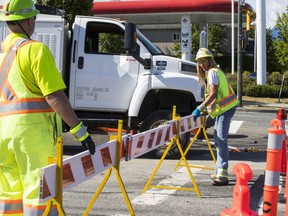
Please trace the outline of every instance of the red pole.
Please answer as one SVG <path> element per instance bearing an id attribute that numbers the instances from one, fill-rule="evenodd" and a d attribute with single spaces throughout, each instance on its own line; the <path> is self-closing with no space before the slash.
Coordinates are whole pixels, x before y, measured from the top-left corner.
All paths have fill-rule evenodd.
<path id="1" fill-rule="evenodd" d="M 287 192 L 288 188 L 288 182 L 286 179 L 285 184 L 284 198 L 286 199 L 286 202 L 285 215 L 288 216 L 288 209 L 287 196 L 288 190 Z M 286 176 L 288 176 L 288 172 L 287 174 L 288 170 L 286 170 Z M 287 162 L 286 166 L 288 166 L 288 159 Z"/>
<path id="2" fill-rule="evenodd" d="M 286 131 L 283 135 L 282 147 L 281 162 L 281 172 L 280 174 L 285 176 L 286 174 L 286 170 L 287 168 L 286 163 L 287 159 L 286 146 L 287 143 L 286 138 Z M 281 121 L 282 123 L 282 127 L 279 128 L 285 130 L 285 120 L 287 120 L 287 116 L 286 112 L 284 108 L 278 108 L 277 117 L 277 119 Z"/>

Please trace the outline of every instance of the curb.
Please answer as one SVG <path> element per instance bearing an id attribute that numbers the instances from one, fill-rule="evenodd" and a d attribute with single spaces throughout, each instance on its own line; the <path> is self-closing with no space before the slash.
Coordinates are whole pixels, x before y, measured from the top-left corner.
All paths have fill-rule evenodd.
<path id="1" fill-rule="evenodd" d="M 261 109 L 246 107 L 239 107 L 238 106 L 237 111 L 246 112 L 254 112 L 269 113 L 276 113 L 278 109 L 279 108 L 274 108 L 270 109 L 272 108 L 268 109 L 270 108 L 265 109 Z"/>
<path id="2" fill-rule="evenodd" d="M 255 112 L 272 113 L 277 112 L 279 108 L 281 108 L 288 109 L 288 105 L 286 104 L 269 104 L 265 105 L 260 105 L 254 106 L 256 105 L 250 106 L 249 105 L 247 106 L 245 105 L 241 107 L 237 107 L 237 111 L 248 112 Z"/>

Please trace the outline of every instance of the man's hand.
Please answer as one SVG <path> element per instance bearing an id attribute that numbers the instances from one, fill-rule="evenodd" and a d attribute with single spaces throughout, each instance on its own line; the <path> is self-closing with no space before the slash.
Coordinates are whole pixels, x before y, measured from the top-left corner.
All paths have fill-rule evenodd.
<path id="1" fill-rule="evenodd" d="M 95 146 L 94 142 L 91 137 L 90 134 L 87 138 L 82 141 L 81 142 L 82 146 L 88 149 L 89 150 L 91 155 L 94 155 L 95 151 Z"/>

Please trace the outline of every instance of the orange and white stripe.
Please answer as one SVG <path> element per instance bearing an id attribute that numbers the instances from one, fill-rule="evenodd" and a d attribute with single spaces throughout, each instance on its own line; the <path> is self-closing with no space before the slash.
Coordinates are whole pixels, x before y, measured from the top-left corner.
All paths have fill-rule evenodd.
<path id="1" fill-rule="evenodd" d="M 103 144 L 96 146 L 95 153 L 94 155 L 91 155 L 88 150 L 63 160 L 63 192 L 64 192 L 77 185 L 85 181 L 107 169 L 115 165 L 116 165 L 116 139 Z M 41 188 L 39 196 L 39 201 L 45 202 L 52 198 L 56 197 L 56 167 L 55 163 L 50 165 L 42 168 L 40 172 L 41 172 Z M 125 160 L 125 154 L 121 152 L 121 156 L 120 161 Z M 122 138 L 121 147 L 123 150 L 123 145 L 124 141 Z M 126 140 L 128 136 L 121 137 Z"/>
<path id="2" fill-rule="evenodd" d="M 172 120 L 159 127 L 140 133 L 133 135 L 124 135 L 120 144 L 120 161 L 134 159 L 155 149 L 167 143 L 179 133 L 181 134 L 200 127 L 204 121 L 204 117 L 198 118 L 195 121 L 192 115 L 180 119 L 180 132 L 177 131 L 177 120 Z M 117 141 L 113 140 L 103 144 L 96 146 L 95 154 L 91 155 L 88 150 L 63 160 L 63 192 L 64 192 L 79 184 L 104 171 L 111 167 L 116 165 Z M 45 202 L 56 196 L 56 164 L 52 164 L 41 169 L 41 188 L 39 196 L 40 201 Z"/>
<path id="3" fill-rule="evenodd" d="M 200 116 L 199 118 L 194 119 L 194 117 L 193 115 L 189 115 L 189 116 L 182 117 L 180 120 L 180 134 L 186 133 L 191 131 L 192 130 L 196 129 L 202 126 L 204 122 L 205 117 L 204 116 Z"/>

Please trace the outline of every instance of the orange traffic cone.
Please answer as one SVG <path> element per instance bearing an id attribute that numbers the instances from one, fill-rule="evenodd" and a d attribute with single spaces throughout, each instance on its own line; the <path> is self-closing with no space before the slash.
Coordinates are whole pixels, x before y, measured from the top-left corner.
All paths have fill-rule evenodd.
<path id="1" fill-rule="evenodd" d="M 278 160 L 281 158 L 282 151 L 282 147 L 283 135 L 286 132 L 282 129 L 279 128 L 282 127 L 282 123 L 279 119 L 275 119 L 270 122 L 275 127 L 268 130 L 268 138 L 267 155 L 266 160 L 265 183 L 264 187 L 263 206 L 263 216 L 277 216 L 278 195 L 279 185 L 279 180 L 281 168 L 281 161 Z"/>
<path id="2" fill-rule="evenodd" d="M 282 147 L 281 162 L 281 175 L 286 175 L 286 168 L 287 170 L 286 163 L 287 158 L 286 147 L 287 142 L 286 139 L 286 131 L 283 135 Z M 287 116 L 286 112 L 284 108 L 278 108 L 278 111 L 276 116 L 278 120 L 280 120 L 282 122 L 282 126 L 278 127 L 281 129 L 285 130 L 285 120 L 287 120 Z"/>
<path id="3" fill-rule="evenodd" d="M 233 171 L 233 172 L 236 176 L 237 180 L 236 179 L 236 184 L 234 187 L 232 208 L 229 208 L 225 209 L 221 212 L 221 216 L 258 216 L 258 213 L 250 209 L 250 190 L 248 186 L 248 180 L 252 179 L 252 171 L 248 164 L 240 163 L 234 166 Z"/>

